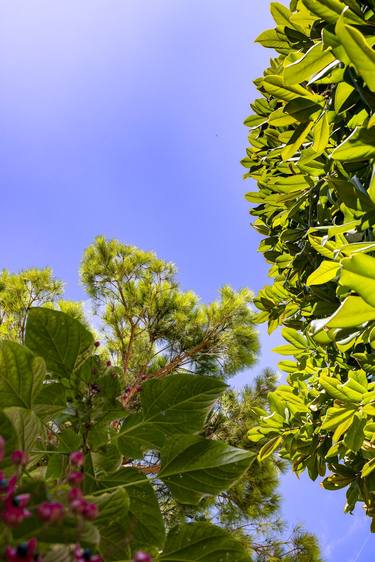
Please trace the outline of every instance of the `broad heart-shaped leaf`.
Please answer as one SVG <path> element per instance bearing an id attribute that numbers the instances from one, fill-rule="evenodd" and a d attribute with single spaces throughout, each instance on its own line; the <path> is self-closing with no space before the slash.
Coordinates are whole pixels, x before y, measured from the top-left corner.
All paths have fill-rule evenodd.
<path id="1" fill-rule="evenodd" d="M 306 282 L 306 286 L 320 285 L 328 282 L 335 278 L 337 274 L 340 269 L 340 263 L 332 261 L 327 260 L 323 260 L 319 266 L 315 271 L 311 273 Z"/>
<path id="2" fill-rule="evenodd" d="M 0 410 L 0 434 L 5 440 L 5 458 L 2 462 L 2 468 L 11 464 L 10 454 L 16 449 L 21 449 L 20 444 L 13 425 L 9 417 L 5 413 L 5 412 Z"/>
<path id="3" fill-rule="evenodd" d="M 45 375 L 45 362 L 39 357 L 35 357 L 33 353 L 24 346 L 14 342 L 6 341 L 0 342 L 0 407 L 19 407 L 28 409 L 32 408 L 37 396 L 41 391 Z"/>
<path id="4" fill-rule="evenodd" d="M 33 410 L 29 410 L 18 407 L 14 407 L 12 408 L 6 408 L 5 413 L 11 421 L 14 427 L 19 443 L 19 448 L 28 452 L 33 449 L 35 443 L 38 438 L 45 437 L 46 430 L 42 423 Z"/>
<path id="5" fill-rule="evenodd" d="M 95 498 L 89 498 L 97 503 L 99 510 L 99 516 L 94 522 L 100 533 L 100 543 L 99 548 L 101 553 L 105 560 L 115 561 L 124 559 L 130 557 L 129 543 L 131 542 L 131 537 L 132 531 L 128 524 L 129 497 L 127 491 L 123 488 L 119 488 L 111 492 L 107 493 Z"/>
<path id="6" fill-rule="evenodd" d="M 33 308 L 30 311 L 27 321 L 25 343 L 35 354 L 41 356 L 45 361 L 49 372 L 59 378 L 70 378 L 71 374 L 82 364 L 92 351 L 94 342 L 92 334 L 77 320 L 62 312 L 44 308 Z"/>
<path id="7" fill-rule="evenodd" d="M 123 454 L 138 458 L 148 449 L 162 447 L 167 437 L 178 434 L 189 434 L 198 433 L 202 428 L 208 413 L 216 400 L 228 386 L 217 378 L 198 375 L 177 374 L 161 379 L 153 379 L 143 384 L 141 397 L 142 413 L 129 416 L 124 422 L 118 438 L 118 447 Z"/>
<path id="8" fill-rule="evenodd" d="M 335 31 L 345 50 L 353 66 L 366 83 L 369 89 L 373 92 L 375 92 L 375 74 L 374 70 L 375 66 L 375 52 L 361 32 L 354 27 L 345 24 L 342 15 L 337 22 Z"/>
<path id="9" fill-rule="evenodd" d="M 160 562 L 249 562 L 249 555 L 238 541 L 232 538 L 230 534 L 222 529 L 207 522 L 197 522 L 176 527 L 169 532 L 165 546 L 163 551 L 159 558 Z"/>
<path id="10" fill-rule="evenodd" d="M 351 289 L 359 294 L 366 303 L 375 308 L 375 258 L 367 255 L 358 253 L 342 260 L 343 270 L 339 282 L 342 285 Z"/>
<path id="11" fill-rule="evenodd" d="M 220 441 L 208 440 L 193 436 L 180 436 L 169 440 L 161 452 L 161 469 L 158 475 L 170 489 L 174 497 L 181 503 L 185 504 L 196 505 L 204 496 L 217 494 L 230 486 L 247 470 L 256 455 L 247 451 L 232 447 Z"/>
<path id="12" fill-rule="evenodd" d="M 113 491 L 120 488 L 126 490 L 130 501 L 126 522 L 127 528 L 132 529 L 132 540 L 131 545 L 134 550 L 150 547 L 162 548 L 165 540 L 165 528 L 158 501 L 153 488 L 147 476 L 135 468 L 128 468 L 123 468 L 114 473 L 107 476 L 103 476 L 95 482 L 96 489 L 95 496 L 106 491 Z"/>

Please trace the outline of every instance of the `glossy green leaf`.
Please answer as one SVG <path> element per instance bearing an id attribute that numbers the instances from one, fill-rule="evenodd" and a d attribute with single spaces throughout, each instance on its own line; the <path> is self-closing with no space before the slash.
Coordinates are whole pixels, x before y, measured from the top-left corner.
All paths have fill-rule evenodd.
<path id="1" fill-rule="evenodd" d="M 332 261 L 323 260 L 317 269 L 312 273 L 310 275 L 306 281 L 306 286 L 319 285 L 323 284 L 330 281 L 336 277 L 341 267 L 340 263 Z"/>
<path id="2" fill-rule="evenodd" d="M 357 72 L 364 80 L 371 91 L 375 93 L 375 74 L 374 70 L 375 66 L 375 52 L 366 40 L 363 34 L 356 28 L 350 25 L 345 25 L 343 17 L 340 17 L 336 26 L 336 34 L 344 47 L 352 65 L 353 65 Z"/>
<path id="3" fill-rule="evenodd" d="M 266 92 L 270 93 L 278 99 L 285 101 L 290 101 L 299 98 L 307 98 L 313 102 L 318 103 L 323 99 L 318 95 L 311 92 L 302 86 L 298 85 L 293 85 L 285 84 L 281 76 L 275 75 L 267 75 L 262 82 L 262 86 Z"/>
<path id="4" fill-rule="evenodd" d="M 94 339 L 92 335 L 79 321 L 64 313 L 44 308 L 32 308 L 29 314 L 26 327 L 26 336 L 25 343 L 36 355 L 40 355 L 45 361 L 49 372 L 54 375 L 60 378 L 64 377 L 69 379 L 72 373 L 80 367 L 93 350 Z"/>
<path id="5" fill-rule="evenodd" d="M 258 460 L 261 462 L 272 455 L 277 449 L 279 447 L 283 440 L 283 436 L 276 436 L 263 445 L 258 454 Z"/>
<path id="6" fill-rule="evenodd" d="M 326 21 L 331 24 L 335 24 L 342 12 L 346 6 L 345 3 L 338 0 L 302 0 L 304 5 L 314 14 L 318 16 Z M 346 14 L 346 20 L 357 24 L 363 23 L 363 20 L 355 14 L 349 10 Z"/>
<path id="7" fill-rule="evenodd" d="M 249 555 L 239 541 L 237 541 L 226 531 L 207 522 L 198 522 L 175 527 L 169 532 L 164 549 L 159 558 L 160 562 L 249 562 Z"/>
<path id="8" fill-rule="evenodd" d="M 228 446 L 224 442 L 207 440 L 192 436 L 181 436 L 169 440 L 161 452 L 161 468 L 159 476 L 170 489 L 173 495 L 180 503 L 189 504 L 197 504 L 204 496 L 216 494 L 230 486 L 247 470 L 254 459 L 254 453 Z"/>
<path id="9" fill-rule="evenodd" d="M 357 127 L 331 154 L 331 156 L 334 160 L 352 162 L 371 159 L 375 157 L 375 128 L 368 129 L 364 127 Z"/>
<path id="10" fill-rule="evenodd" d="M 340 284 L 358 293 L 367 304 L 375 308 L 375 258 L 372 257 L 365 254 L 358 253 L 342 260 L 342 265 L 343 269 L 339 280 Z"/>
<path id="11" fill-rule="evenodd" d="M 290 140 L 283 150 L 281 154 L 284 161 L 292 157 L 301 147 L 306 140 L 313 126 L 313 122 L 309 122 L 306 124 L 301 124 L 294 132 Z"/>
<path id="12" fill-rule="evenodd" d="M 283 74 L 285 83 L 290 84 L 295 84 L 309 80 L 316 74 L 335 60 L 334 56 L 330 51 L 324 50 L 321 43 L 315 43 L 300 59 L 285 67 Z"/>
<path id="13" fill-rule="evenodd" d="M 375 320 L 375 308 L 366 303 L 361 297 L 350 296 L 345 299 L 339 308 L 328 320 L 325 327 L 334 328 L 344 328 L 358 326 L 371 320 Z"/>
<path id="14" fill-rule="evenodd" d="M 351 425 L 345 434 L 344 443 L 351 451 L 355 452 L 359 451 L 362 446 L 364 439 L 364 428 L 366 424 L 366 418 L 362 417 L 355 413 Z"/>

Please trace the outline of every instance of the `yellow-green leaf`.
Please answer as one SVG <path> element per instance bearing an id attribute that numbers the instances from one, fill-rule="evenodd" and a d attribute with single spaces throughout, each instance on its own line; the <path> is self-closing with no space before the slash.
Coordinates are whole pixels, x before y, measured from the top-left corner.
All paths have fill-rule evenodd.
<path id="1" fill-rule="evenodd" d="M 329 50 L 323 50 L 323 46 L 321 42 L 312 46 L 300 59 L 285 67 L 283 74 L 285 83 L 291 84 L 295 84 L 310 80 L 312 77 L 334 61 L 335 59 L 334 55 Z"/>
<path id="2" fill-rule="evenodd" d="M 343 268 L 339 283 L 344 286 L 349 288 L 358 293 L 367 304 L 375 308 L 375 258 L 365 254 L 358 253 L 342 260 L 342 264 Z"/>
<path id="3" fill-rule="evenodd" d="M 267 442 L 260 450 L 258 454 L 258 461 L 262 461 L 269 457 L 279 446 L 282 442 L 284 437 L 280 436 L 276 436 Z"/>
<path id="4" fill-rule="evenodd" d="M 287 160 L 292 157 L 305 141 L 314 124 L 312 121 L 311 121 L 306 124 L 301 124 L 294 132 L 289 142 L 282 151 L 281 155 L 283 160 Z"/>
<path id="5" fill-rule="evenodd" d="M 318 285 L 326 283 L 330 281 L 335 278 L 340 268 L 340 263 L 332 261 L 324 260 L 314 272 L 310 274 L 306 282 L 306 286 Z"/>
<path id="6" fill-rule="evenodd" d="M 356 28 L 344 23 L 343 17 L 341 16 L 338 21 L 335 28 L 337 36 L 343 45 L 351 63 L 357 72 L 364 80 L 371 91 L 375 93 L 375 52 L 366 40 L 365 36 Z"/>

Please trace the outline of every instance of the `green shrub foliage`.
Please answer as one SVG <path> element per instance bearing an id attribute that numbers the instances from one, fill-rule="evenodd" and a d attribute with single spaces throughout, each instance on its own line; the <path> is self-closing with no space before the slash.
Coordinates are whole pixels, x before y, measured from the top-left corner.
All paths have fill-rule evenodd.
<path id="1" fill-rule="evenodd" d="M 327 490 L 346 489 L 346 512 L 352 512 L 358 500 L 363 503 L 375 529 L 375 244 L 373 227 L 375 222 L 375 116 L 375 0 L 292 0 L 289 9 L 280 3 L 271 3 L 271 11 L 277 26 L 261 34 L 257 40 L 261 45 L 277 50 L 278 55 L 255 84 L 261 96 L 251 106 L 254 112 L 244 123 L 250 128 L 248 155 L 242 162 L 248 170 L 245 177 L 256 179 L 258 190 L 247 194 L 247 199 L 256 206 L 250 211 L 256 218 L 253 226 L 262 236 L 260 250 L 271 267 L 269 273 L 274 282 L 260 291 L 255 301 L 259 311 L 258 321 L 268 321 L 269 333 L 281 326 L 286 343 L 275 350 L 287 358 L 280 363 L 281 370 L 287 373 L 287 382 L 270 394 L 271 412 L 264 411 L 259 427 L 250 431 L 249 438 L 264 444 L 259 454 L 264 459 L 278 449 L 284 457 L 290 459 L 297 474 L 306 469 L 312 479 L 324 476 L 323 485 Z"/>

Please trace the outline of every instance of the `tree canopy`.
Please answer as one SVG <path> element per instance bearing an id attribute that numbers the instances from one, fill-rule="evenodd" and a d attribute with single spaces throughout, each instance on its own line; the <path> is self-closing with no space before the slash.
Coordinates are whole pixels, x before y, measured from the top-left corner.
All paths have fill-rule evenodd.
<path id="1" fill-rule="evenodd" d="M 254 113 L 244 122 L 250 128 L 247 156 L 241 163 L 249 170 L 244 177 L 256 179 L 258 190 L 247 194 L 247 199 L 256 206 L 250 212 L 256 219 L 252 225 L 262 236 L 260 249 L 270 266 L 273 283 L 260 291 L 255 300 L 259 311 L 258 322 L 267 321 L 270 332 L 281 325 L 286 344 L 274 350 L 287 358 L 278 364 L 287 376 L 287 381 L 270 394 L 270 409 L 264 410 L 260 425 L 249 432 L 250 439 L 263 445 L 258 458 L 265 458 L 279 448 L 281 455 L 291 461 L 297 474 L 306 469 L 312 479 L 324 476 L 323 485 L 327 490 L 346 489 L 346 511 L 352 512 L 357 502 L 362 502 L 375 530 L 375 385 L 374 377 L 375 321 L 375 244 L 374 240 L 375 196 L 374 170 L 375 142 L 374 112 L 375 104 L 375 3 L 371 0 L 292 0 L 289 8 L 277 2 L 270 4 L 276 27 L 261 34 L 257 40 L 263 46 L 276 50 L 278 54 L 255 84 L 261 96 L 251 104 Z"/>

